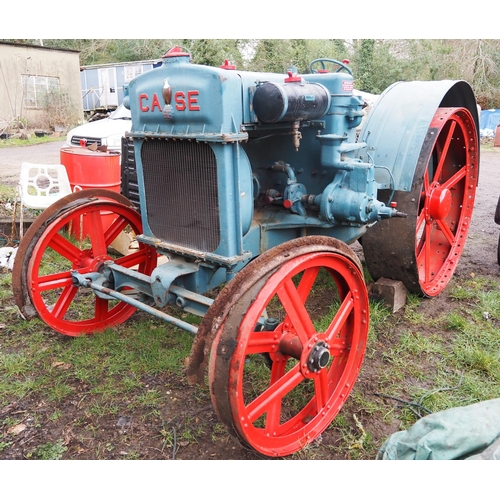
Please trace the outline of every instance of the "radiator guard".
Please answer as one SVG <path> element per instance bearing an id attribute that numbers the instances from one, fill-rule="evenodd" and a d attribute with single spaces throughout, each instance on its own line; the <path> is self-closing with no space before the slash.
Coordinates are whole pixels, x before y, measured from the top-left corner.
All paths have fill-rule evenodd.
<path id="1" fill-rule="evenodd" d="M 189 248 L 202 252 L 214 252 L 220 245 L 220 222 L 216 157 L 210 145 L 194 141 L 172 140 L 145 140 L 142 145 L 140 153 L 143 173 L 148 225 L 154 237 L 171 244 Z"/>

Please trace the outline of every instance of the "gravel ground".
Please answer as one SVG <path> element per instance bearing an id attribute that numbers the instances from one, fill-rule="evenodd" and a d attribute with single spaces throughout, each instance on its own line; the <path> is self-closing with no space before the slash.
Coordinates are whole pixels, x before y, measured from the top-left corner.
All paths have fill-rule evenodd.
<path id="1" fill-rule="evenodd" d="M 65 146 L 65 140 L 50 142 L 37 145 L 22 147 L 9 147 L 0 149 L 0 183 L 4 185 L 15 186 L 19 179 L 20 171 L 22 162 L 28 162 L 46 164 L 55 164 L 60 163 L 60 149 Z"/>

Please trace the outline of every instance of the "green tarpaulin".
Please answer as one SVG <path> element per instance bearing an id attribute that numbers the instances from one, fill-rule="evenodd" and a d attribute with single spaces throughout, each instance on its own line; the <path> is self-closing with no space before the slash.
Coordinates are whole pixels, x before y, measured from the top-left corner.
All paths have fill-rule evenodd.
<path id="1" fill-rule="evenodd" d="M 425 416 L 407 430 L 392 434 L 383 445 L 377 456 L 377 460 L 445 460 L 462 459 L 493 460 L 500 459 L 500 399 L 494 399 L 467 406 L 454 408 Z"/>

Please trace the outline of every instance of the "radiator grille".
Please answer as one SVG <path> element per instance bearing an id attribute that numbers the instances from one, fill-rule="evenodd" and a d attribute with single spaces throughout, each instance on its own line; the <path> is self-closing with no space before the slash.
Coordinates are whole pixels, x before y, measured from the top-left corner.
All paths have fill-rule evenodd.
<path id="1" fill-rule="evenodd" d="M 135 209 L 140 212 L 140 199 L 136 166 L 135 159 L 135 152 L 134 143 L 132 139 L 124 137 L 122 137 L 121 164 L 121 193 L 133 203 Z"/>
<path id="2" fill-rule="evenodd" d="M 94 143 L 98 146 L 102 146 L 101 138 L 97 138 L 80 136 L 73 136 L 71 139 L 71 144 L 76 146 L 80 146 L 80 142 L 81 140 L 85 141 L 87 147 Z"/>
<path id="3" fill-rule="evenodd" d="M 153 140 L 142 143 L 141 158 L 143 168 L 148 222 L 154 236 L 170 243 L 206 252 L 214 252 L 219 245 L 220 229 L 216 157 L 209 144 L 184 141 L 165 141 Z"/>

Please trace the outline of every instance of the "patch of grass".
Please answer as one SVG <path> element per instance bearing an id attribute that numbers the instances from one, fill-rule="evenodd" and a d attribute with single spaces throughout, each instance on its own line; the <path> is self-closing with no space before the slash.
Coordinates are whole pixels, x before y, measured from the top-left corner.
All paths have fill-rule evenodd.
<path id="1" fill-rule="evenodd" d="M 463 333 L 467 327 L 467 321 L 463 314 L 456 311 L 451 311 L 445 318 L 445 325 L 448 330 L 450 330 Z"/>
<path id="2" fill-rule="evenodd" d="M 184 360 L 189 353 L 193 339 L 192 335 L 145 315 L 138 319 L 134 318 L 122 325 L 94 335 L 73 338 L 55 333 L 40 320 L 26 321 L 6 308 L 6 303 L 13 303 L 10 273 L 0 277 L 0 324 L 5 325 L 0 344 L 0 408 L 31 395 L 51 401 L 63 403 L 76 395 L 90 395 L 99 402 L 88 410 L 95 415 L 116 414 L 125 397 L 141 408 L 156 407 L 162 402 L 158 392 L 146 392 L 142 378 L 160 374 L 164 376 L 171 374 L 182 377 L 185 369 Z"/>
<path id="3" fill-rule="evenodd" d="M 32 360 L 23 354 L 15 352 L 9 353 L 0 353 L 0 365 L 2 366 L 2 370 L 5 376 L 10 378 L 27 372 L 31 368 L 32 364 Z"/>
<path id="4" fill-rule="evenodd" d="M 390 309 L 382 302 L 375 302 L 371 301 L 370 304 L 370 331 L 374 336 L 384 330 L 384 326 L 388 325 L 388 320 L 392 317 L 392 313 Z"/>
<path id="5" fill-rule="evenodd" d="M 40 144 L 50 142 L 60 142 L 65 140 L 65 137 L 48 136 L 38 137 L 33 134 L 31 138 L 29 139 L 12 138 L 0 140 L 0 148 L 13 147 L 20 147 Z"/>
<path id="6" fill-rule="evenodd" d="M 458 363 L 466 368 L 475 372 L 481 373 L 498 381 L 500 381 L 500 362 L 498 354 L 474 345 L 467 344 L 465 345 L 455 345 L 454 354 Z"/>
<path id="7" fill-rule="evenodd" d="M 16 425 L 21 421 L 17 418 L 9 417 L 7 417 L 3 420 L 2 425 L 6 427 L 11 427 Z"/>
<path id="8" fill-rule="evenodd" d="M 383 337 L 390 337 L 393 325 L 390 319 L 392 317 L 392 313 L 388 307 L 382 302 L 376 302 L 372 301 L 370 304 L 370 318 L 367 343 L 365 355 L 365 358 L 373 359 L 377 354 L 377 352 L 380 348 L 379 339 Z"/>
<path id="9" fill-rule="evenodd" d="M 340 430 L 342 438 L 342 444 L 341 448 L 350 459 L 357 460 L 361 460 L 370 457 L 376 452 L 373 441 L 372 435 L 365 428 L 367 424 L 363 422 L 363 418 L 358 413 L 350 415 L 352 419 L 349 423 L 349 425 L 341 427 Z"/>
<path id="10" fill-rule="evenodd" d="M 159 391 L 155 389 L 151 389 L 136 396 L 133 401 L 129 406 L 129 408 L 139 407 L 146 408 L 159 408 L 163 400 L 163 397 Z"/>
<path id="11" fill-rule="evenodd" d="M 117 415 L 119 412 L 119 408 L 118 401 L 112 403 L 111 402 L 105 403 L 95 402 L 91 404 L 88 408 L 88 413 L 95 416 L 102 417 L 110 415 Z"/>
<path id="12" fill-rule="evenodd" d="M 60 410 L 56 410 L 49 416 L 49 420 L 54 421 L 56 421 L 60 419 L 62 415 L 62 411 Z"/>
<path id="13" fill-rule="evenodd" d="M 396 352 L 397 355 L 412 356 L 419 356 L 423 355 L 428 356 L 434 354 L 444 354 L 441 336 L 435 334 L 429 335 L 422 335 L 412 330 L 413 331 L 404 331 L 399 340 L 399 348 Z"/>
<path id="14" fill-rule="evenodd" d="M 46 460 L 57 460 L 61 459 L 64 453 L 68 448 L 64 444 L 63 440 L 59 440 L 53 443 L 50 442 L 39 446 L 27 454 L 27 458 L 31 459 Z"/>
<path id="15" fill-rule="evenodd" d="M 459 302 L 459 307 L 450 312 L 445 311 L 431 322 L 424 318 L 426 299 L 412 298 L 404 313 L 406 319 L 415 326 L 422 325 L 423 329 L 415 328 L 402 330 L 388 349 L 380 355 L 387 368 L 379 373 L 380 392 L 387 396 L 384 404 L 389 409 L 387 414 L 400 419 L 402 428 L 408 427 L 427 412 L 415 405 L 420 405 L 434 412 L 500 397 L 498 383 L 500 379 L 500 338 L 497 318 L 499 314 L 500 288 L 493 279 L 474 278 L 455 283 L 449 294 L 454 302 Z M 450 334 L 442 335 L 441 328 Z"/>
<path id="16" fill-rule="evenodd" d="M 450 288 L 449 295 L 452 299 L 459 301 L 470 301 L 473 303 L 477 303 L 477 295 L 485 291 L 495 287 L 495 282 L 488 278 L 484 277 L 473 277 L 475 278 L 455 282 Z"/>
<path id="17" fill-rule="evenodd" d="M 429 319 L 424 312 L 420 307 L 421 302 L 421 298 L 414 294 L 409 293 L 407 297 L 407 303 L 404 309 L 404 319 L 416 325 L 429 324 Z"/>
<path id="18" fill-rule="evenodd" d="M 68 384 L 63 381 L 56 379 L 53 384 L 49 384 L 46 390 L 46 395 L 49 399 L 53 401 L 60 402 L 69 396 L 75 393 L 75 388 Z"/>
<path id="19" fill-rule="evenodd" d="M 12 443 L 11 443 L 0 441 L 0 452 L 6 449 L 10 446 L 11 446 Z"/>

